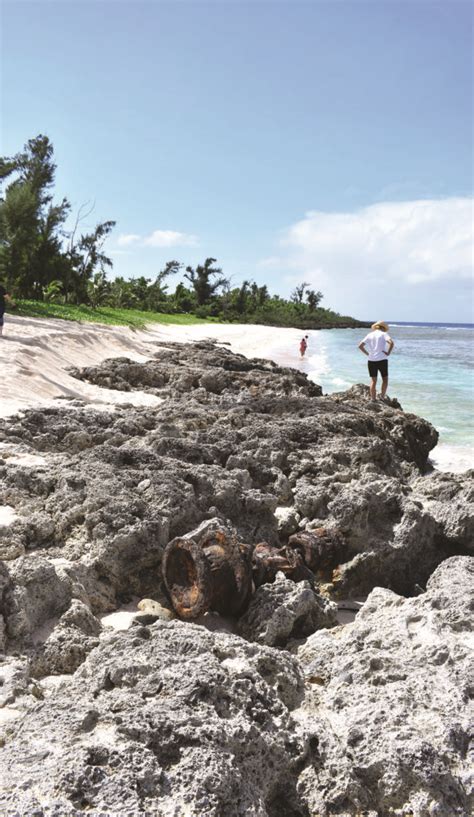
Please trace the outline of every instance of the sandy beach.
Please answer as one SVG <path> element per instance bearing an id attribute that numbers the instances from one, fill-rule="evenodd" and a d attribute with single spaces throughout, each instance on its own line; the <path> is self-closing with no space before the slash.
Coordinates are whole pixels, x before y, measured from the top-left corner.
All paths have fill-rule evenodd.
<path id="1" fill-rule="evenodd" d="M 162 402 L 160 397 L 140 391 L 123 392 L 104 388 L 78 380 L 68 373 L 69 368 L 96 365 L 109 358 L 126 357 L 138 362 L 143 362 L 152 358 L 156 350 L 155 343 L 166 341 L 185 343 L 211 338 L 248 357 L 258 357 L 272 360 L 281 365 L 299 368 L 319 383 L 318 364 L 312 370 L 316 357 L 308 355 L 302 360 L 298 352 L 301 333 L 300 329 L 243 324 L 199 324 L 187 326 L 178 325 L 150 324 L 146 329 L 135 330 L 128 327 L 16 316 L 10 314 L 7 319 L 4 336 L 0 339 L 0 358 L 5 378 L 5 386 L 0 405 L 0 417 L 10 416 L 22 410 L 53 405 L 61 398 L 66 406 L 69 401 L 77 399 L 97 408 L 127 404 L 152 406 Z M 461 472 L 471 468 L 472 456 L 468 449 L 460 449 L 441 442 L 431 454 L 431 460 L 438 470 Z M 355 373 L 355 381 L 363 382 L 365 370 L 358 369 Z M 314 356 L 314 345 L 310 352 Z"/>
<path id="2" fill-rule="evenodd" d="M 124 356 L 142 362 L 154 356 L 154 342 L 167 340 L 185 343 L 210 337 L 228 345 L 232 350 L 250 357 L 263 357 L 290 365 L 291 360 L 280 361 L 277 354 L 272 354 L 272 349 L 287 339 L 288 349 L 295 349 L 293 366 L 298 362 L 297 345 L 301 330 L 259 326 L 209 324 L 186 326 L 154 324 L 143 330 L 135 330 L 125 327 L 24 317 L 9 315 L 3 336 L 0 341 L 0 359 L 5 380 L 5 387 L 0 406 L 0 416 L 5 417 L 24 409 L 49 405 L 58 398 L 79 399 L 97 406 L 119 404 L 152 405 L 160 402 L 157 397 L 145 393 L 125 392 L 104 389 L 79 381 L 68 374 L 68 367 L 94 365 L 111 358 Z"/>

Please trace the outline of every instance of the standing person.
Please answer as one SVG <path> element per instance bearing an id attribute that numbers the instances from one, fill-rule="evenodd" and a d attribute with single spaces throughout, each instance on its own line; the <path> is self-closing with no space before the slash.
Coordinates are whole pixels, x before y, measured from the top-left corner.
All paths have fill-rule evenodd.
<path id="1" fill-rule="evenodd" d="M 370 397 L 373 402 L 376 398 L 376 385 L 379 371 L 382 378 L 382 384 L 380 397 L 383 400 L 386 394 L 388 385 L 388 358 L 394 346 L 394 342 L 388 333 L 389 327 L 387 323 L 383 321 L 378 321 L 371 326 L 371 332 L 359 343 L 358 347 L 364 354 L 368 356 L 368 369 L 371 380 L 370 389 Z"/>
<path id="2" fill-rule="evenodd" d="M 3 334 L 4 316 L 6 305 L 6 301 L 14 306 L 14 304 L 9 294 L 3 285 L 0 282 L 0 337 Z"/>
<path id="3" fill-rule="evenodd" d="M 306 338 L 309 336 L 304 336 L 300 342 L 300 353 L 301 357 L 303 357 L 306 351 L 307 347 L 307 342 Z"/>

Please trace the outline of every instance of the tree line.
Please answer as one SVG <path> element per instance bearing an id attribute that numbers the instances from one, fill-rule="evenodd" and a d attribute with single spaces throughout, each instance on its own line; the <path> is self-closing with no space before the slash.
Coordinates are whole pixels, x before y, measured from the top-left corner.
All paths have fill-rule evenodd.
<path id="1" fill-rule="evenodd" d="M 309 328 L 327 325 L 351 325 L 357 322 L 320 307 L 323 294 L 313 289 L 305 282 L 296 287 L 288 300 L 270 293 L 266 285 L 260 286 L 250 279 L 235 288 L 211 256 L 192 268 L 173 258 L 153 277 L 107 277 L 113 267 L 112 259 L 104 253 L 104 245 L 117 222 L 111 220 L 100 222 L 90 231 L 83 231 L 82 225 L 94 209 L 85 203 L 73 217 L 71 204 L 66 197 L 54 204 L 53 193 L 56 168 L 52 143 L 47 136 L 39 135 L 27 142 L 22 151 L 12 157 L 0 157 L 0 275 L 8 291 L 16 298 L 67 304 L 85 304 L 95 308 L 103 306 L 166 313 L 192 313 L 200 317 L 215 317 L 222 320 L 261 323 Z M 172 291 L 170 285 L 173 275 L 181 278 Z M 66 230 L 66 223 L 74 225 Z"/>

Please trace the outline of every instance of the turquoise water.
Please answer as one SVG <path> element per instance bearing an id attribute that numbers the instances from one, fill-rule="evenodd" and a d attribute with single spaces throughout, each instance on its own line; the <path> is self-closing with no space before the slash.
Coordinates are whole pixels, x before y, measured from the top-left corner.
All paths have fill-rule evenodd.
<path id="1" fill-rule="evenodd" d="M 398 398 L 404 409 L 428 419 L 437 429 L 440 435 L 440 441 L 432 456 L 432 462 L 440 469 L 461 471 L 474 466 L 474 327 L 431 325 L 399 325 L 392 323 L 389 331 L 396 345 L 389 360 L 389 396 Z M 300 361 L 295 353 L 292 364 L 306 372 L 313 381 L 321 385 L 325 394 L 343 390 L 356 383 L 369 383 L 366 358 L 356 347 L 365 334 L 364 330 L 342 329 L 336 330 L 308 331 L 309 343 L 306 358 Z"/>

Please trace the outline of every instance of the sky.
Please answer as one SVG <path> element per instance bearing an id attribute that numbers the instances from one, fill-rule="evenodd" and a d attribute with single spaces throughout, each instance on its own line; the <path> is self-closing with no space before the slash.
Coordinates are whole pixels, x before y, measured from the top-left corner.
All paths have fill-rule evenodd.
<path id="1" fill-rule="evenodd" d="M 3 0 L 1 7 L 1 155 L 12 155 L 40 132 L 49 136 L 55 148 L 57 200 L 66 194 L 76 214 L 84 203 L 95 208 L 82 227 L 112 218 L 118 222 L 105 248 L 114 263 L 112 275 L 155 277 L 169 259 L 193 265 L 212 255 L 235 287 L 250 279 L 285 297 L 302 281 L 324 293 L 322 305 L 363 319 L 474 322 L 472 285 L 473 169 L 472 4 L 463 0 L 370 0 L 266 0 L 240 1 L 130 0 Z"/>

